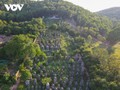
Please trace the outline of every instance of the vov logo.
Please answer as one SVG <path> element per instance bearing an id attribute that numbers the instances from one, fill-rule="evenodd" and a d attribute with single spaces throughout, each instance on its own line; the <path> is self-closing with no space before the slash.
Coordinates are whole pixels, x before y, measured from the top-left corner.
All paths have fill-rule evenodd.
<path id="1" fill-rule="evenodd" d="M 25 4 L 4 4 L 5 7 L 7 11 L 11 11 L 9 10 L 13 11 L 17 11 L 17 10 L 21 11 L 24 5 Z"/>

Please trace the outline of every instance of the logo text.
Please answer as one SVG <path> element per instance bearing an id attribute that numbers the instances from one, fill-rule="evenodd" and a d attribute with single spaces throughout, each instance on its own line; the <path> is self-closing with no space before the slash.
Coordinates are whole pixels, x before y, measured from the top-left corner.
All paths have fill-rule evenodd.
<path id="1" fill-rule="evenodd" d="M 7 11 L 11 11 L 9 10 L 13 11 L 17 11 L 17 10 L 21 11 L 24 5 L 25 4 L 4 4 L 5 7 Z"/>

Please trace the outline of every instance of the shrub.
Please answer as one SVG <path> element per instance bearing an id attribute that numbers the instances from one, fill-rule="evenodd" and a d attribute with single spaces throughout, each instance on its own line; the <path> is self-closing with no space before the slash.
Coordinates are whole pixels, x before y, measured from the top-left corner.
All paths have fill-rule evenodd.
<path id="1" fill-rule="evenodd" d="M 75 62 L 74 59 L 71 58 L 69 61 L 70 65 L 71 64 Z"/>
<path id="2" fill-rule="evenodd" d="M 10 86 L 6 84 L 2 85 L 2 86 L 0 90 L 10 90 Z"/>
<path id="3" fill-rule="evenodd" d="M 20 84 L 17 89 L 18 90 L 25 90 L 25 89 L 24 85 Z"/>
<path id="4" fill-rule="evenodd" d="M 52 81 L 51 78 L 47 77 L 43 78 L 42 79 L 42 84 L 45 85 L 48 83 L 50 83 Z"/>
<path id="5" fill-rule="evenodd" d="M 31 72 L 27 69 L 23 70 L 21 72 L 21 79 L 23 80 L 27 80 L 31 78 L 32 76 Z"/>

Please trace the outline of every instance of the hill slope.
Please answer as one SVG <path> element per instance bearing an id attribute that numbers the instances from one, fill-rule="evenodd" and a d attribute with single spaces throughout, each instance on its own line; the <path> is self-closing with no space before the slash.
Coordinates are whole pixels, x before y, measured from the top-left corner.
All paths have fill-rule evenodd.
<path id="1" fill-rule="evenodd" d="M 21 22 L 26 21 L 28 21 L 32 19 L 33 18 L 37 18 L 41 17 L 42 19 L 42 17 L 47 18 L 56 16 L 57 17 L 64 21 L 69 20 L 71 22 L 75 21 L 75 24 L 77 28 L 78 26 L 84 29 L 84 28 L 89 29 L 90 29 L 95 32 L 95 36 L 99 34 L 103 35 L 101 36 L 106 36 L 106 34 L 110 31 L 111 27 L 111 22 L 108 18 L 102 17 L 98 15 L 92 13 L 78 6 L 75 6 L 74 4 L 67 2 L 59 0 L 61 1 L 57 2 L 52 2 L 44 1 L 34 2 L 30 2 L 26 4 L 25 5 L 22 11 L 20 12 L 6 12 L 6 9 L 3 7 L 0 12 L 0 19 L 8 21 L 12 20 L 13 21 L 18 22 L 23 21 Z"/>
<path id="2" fill-rule="evenodd" d="M 120 7 L 115 7 L 107 9 L 97 12 L 97 13 L 102 15 L 106 16 L 115 21 L 118 20 L 120 20 Z"/>

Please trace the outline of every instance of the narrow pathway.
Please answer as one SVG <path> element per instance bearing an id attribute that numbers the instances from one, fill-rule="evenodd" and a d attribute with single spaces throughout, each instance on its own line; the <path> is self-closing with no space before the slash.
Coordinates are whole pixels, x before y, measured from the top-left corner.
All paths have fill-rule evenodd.
<path id="1" fill-rule="evenodd" d="M 19 78 L 16 82 L 16 84 L 11 87 L 10 90 L 17 90 L 18 85 L 19 87 L 20 80 Z"/>

